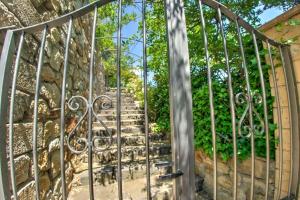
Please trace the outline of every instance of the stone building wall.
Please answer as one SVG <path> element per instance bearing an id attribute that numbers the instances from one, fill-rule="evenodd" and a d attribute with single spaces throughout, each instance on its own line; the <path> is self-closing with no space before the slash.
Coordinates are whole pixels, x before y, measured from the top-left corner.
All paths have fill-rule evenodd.
<path id="1" fill-rule="evenodd" d="M 60 158 L 59 150 L 60 140 L 60 113 L 61 89 L 67 24 L 61 27 L 48 29 L 44 63 L 42 71 L 41 93 L 39 101 L 39 120 L 38 149 L 40 181 L 40 196 L 44 199 L 58 199 L 61 195 Z M 34 170 L 32 156 L 32 141 L 34 97 L 36 82 L 36 70 L 41 36 L 40 32 L 33 35 L 26 34 L 25 38 L 17 84 L 17 91 L 14 118 L 14 149 L 17 187 L 19 191 L 20 199 L 34 199 L 34 180 L 33 176 Z M 0 0 L 0 27 L 15 25 L 19 27 L 27 26 L 50 20 L 79 8 L 86 4 L 88 0 Z M 73 26 L 72 37 L 70 47 L 69 70 L 67 81 L 67 99 L 74 95 L 81 95 L 87 98 L 89 81 L 88 74 L 89 70 L 90 44 L 92 19 L 90 14 L 73 21 Z M 96 61 L 94 83 L 94 94 L 103 94 L 104 84 L 103 71 L 98 61 Z M 66 177 L 69 190 L 75 167 L 71 161 L 77 158 L 73 153 L 72 155 L 66 146 L 65 148 Z M 71 130 L 76 122 L 74 115 L 67 108 L 66 113 L 66 124 L 67 130 Z M 0 39 L 4 39 L 4 32 L 0 32 Z M 4 41 L 0 40 L 0 48 Z"/>
<path id="2" fill-rule="evenodd" d="M 289 42 L 291 49 L 291 53 L 297 86 L 298 92 L 300 95 L 300 31 L 299 27 L 300 19 L 300 5 L 298 5 L 262 26 L 260 30 L 269 37 L 275 40 L 283 42 Z M 286 81 L 283 68 L 280 64 L 281 62 L 275 59 L 274 58 L 276 66 L 275 70 L 276 74 L 276 79 L 280 100 L 283 134 L 283 171 L 281 187 L 281 198 L 287 197 L 288 192 L 289 182 L 291 174 L 290 172 L 291 166 L 290 167 L 291 155 L 291 135 L 290 122 L 291 120 L 289 116 L 288 98 L 286 85 Z M 276 180 L 279 181 L 279 148 L 277 148 L 276 153 Z M 273 114 L 274 122 L 278 124 L 278 106 L 274 102 L 273 110 Z M 274 84 L 270 76 L 272 90 L 272 94 L 275 96 Z M 279 134 L 277 129 L 276 134 L 277 138 Z M 266 58 L 268 64 L 270 59 Z M 271 71 L 270 74 L 271 77 Z M 300 194 L 299 197 L 300 200 Z"/>
<path id="3" fill-rule="evenodd" d="M 232 199 L 233 181 L 233 159 L 229 160 L 226 162 L 219 158 L 218 157 L 217 164 L 217 172 L 218 174 L 217 178 L 218 190 L 217 194 L 219 199 Z M 202 186 L 202 190 L 206 193 L 208 193 L 208 196 L 212 197 L 213 193 L 213 170 L 214 168 L 213 159 L 212 159 L 202 151 L 196 151 L 195 156 L 195 165 L 196 173 L 203 181 Z M 250 199 L 251 177 L 251 158 L 243 161 L 238 161 L 237 168 L 237 199 Z M 255 195 L 254 199 L 259 200 L 265 199 L 266 173 L 266 160 L 263 158 L 259 158 L 257 157 L 255 161 Z M 273 160 L 270 163 L 269 194 L 269 198 L 273 199 L 274 192 L 275 186 L 274 182 L 275 178 L 275 164 Z"/>

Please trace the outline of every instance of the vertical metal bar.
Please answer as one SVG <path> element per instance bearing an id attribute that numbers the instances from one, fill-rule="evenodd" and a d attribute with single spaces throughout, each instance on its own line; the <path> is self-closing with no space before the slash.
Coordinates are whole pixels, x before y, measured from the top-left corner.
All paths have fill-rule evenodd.
<path id="1" fill-rule="evenodd" d="M 200 13 L 202 28 L 203 36 L 205 51 L 205 55 L 207 66 L 207 71 L 209 91 L 210 110 L 211 126 L 212 135 L 213 143 L 213 159 L 214 164 L 213 181 L 213 187 L 214 185 L 213 192 L 213 199 L 216 200 L 217 198 L 217 158 L 216 139 L 215 120 L 214 101 L 213 93 L 213 89 L 211 73 L 211 69 L 209 57 L 208 44 L 204 15 L 201 0 L 199 0 Z"/>
<path id="2" fill-rule="evenodd" d="M 282 161 L 283 156 L 282 129 L 282 124 L 281 107 L 280 103 L 278 86 L 277 82 L 275 69 L 273 60 L 271 48 L 269 42 L 270 41 L 266 41 L 267 45 L 270 62 L 272 74 L 272 78 L 274 83 L 275 96 L 277 108 L 278 127 L 279 135 L 279 146 L 280 150 L 279 157 L 279 164 L 280 162 L 279 169 L 279 182 L 280 188 L 278 185 L 278 195 L 276 199 L 279 199 L 281 188 L 282 177 L 282 173 L 283 159 Z M 268 198 L 268 194 L 269 178 L 269 172 L 268 168 L 267 169 L 266 180 L 266 193 L 265 200 L 269 199 Z M 270 161 L 268 160 L 267 160 L 267 162 Z M 267 166 L 268 167 L 268 162 L 267 165 Z"/>
<path id="3" fill-rule="evenodd" d="M 281 57 L 285 78 L 287 90 L 288 99 L 289 113 L 289 117 L 291 125 L 291 164 L 291 172 L 289 184 L 289 196 L 292 198 L 293 195 L 297 197 L 299 192 L 298 190 L 299 182 L 299 174 L 300 176 L 299 170 L 300 162 L 299 153 L 300 149 L 299 122 L 300 117 L 299 114 L 299 99 L 294 69 L 290 52 L 290 46 L 280 46 L 279 50 L 280 50 Z"/>
<path id="4" fill-rule="evenodd" d="M 22 32 L 19 43 L 17 55 L 16 59 L 15 64 L 13 79 L 11 95 L 10 109 L 9 120 L 9 147 L 10 165 L 11 179 L 14 198 L 16 200 L 18 199 L 17 193 L 16 180 L 15 170 L 14 153 L 14 109 L 16 90 L 17 78 L 19 70 L 19 67 L 21 55 L 24 39 L 24 32 Z"/>
<path id="5" fill-rule="evenodd" d="M 34 97 L 34 117 L 33 136 L 33 156 L 34 170 L 34 174 L 36 193 L 36 199 L 39 199 L 39 178 L 38 159 L 38 154 L 37 150 L 38 146 L 38 136 L 39 132 L 38 127 L 38 122 L 39 118 L 38 113 L 38 104 L 40 92 L 41 84 L 41 74 L 44 61 L 44 50 L 46 42 L 47 29 L 48 29 L 46 25 L 43 31 L 40 49 L 37 69 L 36 78 L 35 99 Z"/>
<path id="6" fill-rule="evenodd" d="M 253 130 L 254 130 L 253 116 L 253 106 L 252 99 L 251 88 L 250 84 L 249 75 L 246 62 L 245 55 L 242 38 L 238 21 L 238 19 L 235 20 L 237 30 L 238 38 L 242 60 L 242 64 L 245 74 L 246 84 L 247 92 L 249 107 L 249 117 L 250 129 Z M 251 199 L 253 199 L 254 184 L 255 162 L 255 144 L 253 131 L 252 130 L 251 139 L 251 195 L 250 193 Z"/>
<path id="7" fill-rule="evenodd" d="M 40 189 L 39 184 L 39 178 L 38 159 L 38 154 L 37 150 L 38 146 L 38 136 L 39 132 L 38 127 L 38 117 L 39 119 L 38 112 L 38 107 L 41 84 L 41 74 L 44 61 L 44 47 L 45 49 L 47 31 L 48 27 L 46 25 L 43 31 L 40 49 L 38 64 L 36 76 L 36 86 L 35 90 L 34 107 L 34 113 L 33 140 L 33 156 L 34 176 L 35 181 L 36 199 L 38 200 L 40 199 L 39 194 Z"/>
<path id="8" fill-rule="evenodd" d="M 7 111 L 9 102 L 8 95 L 10 77 L 11 67 L 13 59 L 15 47 L 15 36 L 13 31 L 9 30 L 6 35 L 1 55 L 0 66 L 0 199 L 7 200 L 11 199 L 11 194 L 9 186 L 8 170 L 8 166 L 6 142 L 6 137 L 7 133 L 6 131 L 7 115 Z"/>
<path id="9" fill-rule="evenodd" d="M 123 200 L 122 187 L 122 165 L 121 138 L 121 49 L 121 35 L 122 23 L 121 25 L 122 19 L 122 0 L 118 0 L 118 23 L 117 44 L 117 119 L 117 147 L 118 151 L 117 155 L 118 159 L 118 167 L 117 165 L 118 171 L 118 194 L 119 200 Z"/>
<path id="10" fill-rule="evenodd" d="M 147 101 L 148 97 L 147 92 L 148 94 L 147 88 L 148 90 L 147 83 L 147 48 L 146 41 L 147 37 L 146 28 L 146 0 L 143 0 L 142 3 L 142 13 L 143 33 L 143 54 L 144 80 L 144 105 L 145 125 L 145 130 L 146 154 L 146 167 L 147 195 L 147 200 L 151 200 L 151 190 L 150 173 L 150 169 L 149 150 L 149 134 L 148 115 L 148 103 Z"/>
<path id="11" fill-rule="evenodd" d="M 189 56 L 187 32 L 186 27 L 186 23 L 183 0 L 165 0 L 165 9 L 167 25 L 167 31 L 169 71 L 169 85 L 170 111 L 171 133 L 173 141 L 172 139 L 172 151 L 174 162 L 174 170 L 180 170 L 183 172 L 183 176 L 176 178 L 173 185 L 174 189 L 175 199 L 182 199 L 195 200 L 195 171 L 194 135 L 194 130 L 192 106 L 192 99 Z"/>
<path id="12" fill-rule="evenodd" d="M 93 104 L 93 83 L 94 67 L 95 47 L 95 37 L 96 33 L 97 21 L 98 8 L 99 7 L 95 6 L 94 11 L 93 25 L 92 34 L 92 40 L 90 65 L 89 84 L 89 97 L 88 104 L 89 102 L 88 117 L 88 164 L 89 184 L 89 188 L 90 200 L 93 200 L 94 198 L 93 176 L 93 143 L 92 139 L 93 135 L 92 134 L 93 114 L 92 108 Z"/>
<path id="13" fill-rule="evenodd" d="M 219 7 L 217 11 L 218 13 L 218 17 L 220 25 L 221 32 L 225 57 L 227 70 L 228 78 L 229 97 L 230 101 L 231 118 L 232 124 L 233 147 L 234 157 L 233 162 L 234 160 L 234 165 L 233 184 L 233 199 L 236 200 L 237 196 L 237 152 L 236 133 L 236 119 L 235 108 L 233 91 L 232 82 L 231 72 L 230 67 L 228 54 L 227 47 L 226 36 L 225 36 L 223 24 L 221 10 Z"/>
<path id="14" fill-rule="evenodd" d="M 252 35 L 254 43 L 256 56 L 257 60 L 259 73 L 260 77 L 260 81 L 262 92 L 263 107 L 264 113 L 264 126 L 266 137 L 266 151 L 267 167 L 266 165 L 267 178 L 268 180 L 269 174 L 269 170 L 270 156 L 269 137 L 269 128 L 268 115 L 268 111 L 266 95 L 266 91 L 264 77 L 262 68 L 261 63 L 259 51 L 258 47 L 257 42 L 256 36 L 254 31 L 252 31 Z M 266 189 L 268 189 L 268 185 L 266 185 Z M 254 174 L 255 176 L 255 173 Z"/>
<path id="15" fill-rule="evenodd" d="M 65 173 L 65 164 L 64 160 L 65 152 L 64 154 L 65 134 L 65 112 L 66 84 L 68 68 L 69 54 L 69 48 L 71 37 L 72 29 L 72 25 L 73 21 L 71 16 L 69 21 L 68 28 L 65 51 L 64 66 L 63 77 L 62 86 L 61 105 L 61 121 L 60 128 L 61 126 L 60 135 L 60 157 L 61 171 L 62 191 L 62 196 L 64 200 L 68 199 L 67 198 L 66 184 Z"/>
<path id="16" fill-rule="evenodd" d="M 283 71 L 284 71 L 286 87 L 287 89 L 288 102 L 289 118 L 290 123 L 292 119 L 291 112 L 291 105 L 289 95 L 289 86 L 287 80 L 285 65 L 285 62 L 283 56 L 282 48 L 280 46 L 279 48 L 282 65 Z M 282 164 L 283 150 L 282 137 L 280 137 L 280 159 L 279 179 L 278 184 L 277 199 L 280 199 L 281 195 L 282 177 L 282 168 L 283 162 Z M 291 147 L 290 150 L 290 162 L 292 168 L 293 159 L 292 158 L 293 147 L 292 144 L 292 138 L 293 128 L 291 125 L 290 137 L 291 141 L 290 142 Z M 290 188 L 292 180 L 292 177 L 291 172 L 293 171 L 290 171 L 289 182 L 289 196 L 290 194 Z"/>

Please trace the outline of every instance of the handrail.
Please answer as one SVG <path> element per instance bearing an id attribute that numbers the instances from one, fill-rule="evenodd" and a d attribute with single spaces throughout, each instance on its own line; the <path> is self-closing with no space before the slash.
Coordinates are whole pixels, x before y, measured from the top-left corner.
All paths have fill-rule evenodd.
<path id="1" fill-rule="evenodd" d="M 11 30 L 12 29 L 16 28 L 16 26 L 15 25 L 12 25 L 8 26 L 0 27 L 0 32 L 3 31 Z"/>
<path id="2" fill-rule="evenodd" d="M 98 0 L 94 2 L 82 7 L 82 8 L 75 10 L 67 14 L 61 16 L 55 19 L 40 23 L 31 26 L 20 28 L 13 30 L 14 32 L 19 33 L 23 32 L 23 31 L 27 33 L 34 33 L 34 32 L 43 30 L 46 25 L 49 28 L 56 27 L 61 25 L 67 22 L 71 18 L 75 19 L 84 15 L 88 13 L 94 9 L 96 7 L 100 7 L 112 2 L 116 0 Z"/>

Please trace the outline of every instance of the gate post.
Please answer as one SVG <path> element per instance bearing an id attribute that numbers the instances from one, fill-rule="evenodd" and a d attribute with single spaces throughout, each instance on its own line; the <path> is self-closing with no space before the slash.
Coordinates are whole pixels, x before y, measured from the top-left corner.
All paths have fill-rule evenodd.
<path id="1" fill-rule="evenodd" d="M 289 188 L 289 197 L 295 196 L 299 198 L 299 191 L 300 169 L 300 158 L 299 154 L 300 148 L 300 126 L 299 122 L 300 118 L 299 113 L 299 96 L 296 81 L 294 68 L 293 64 L 290 49 L 290 45 L 281 47 L 282 52 L 282 56 L 284 64 L 284 70 L 286 81 L 286 85 L 288 92 L 290 112 L 291 136 L 291 164 L 290 179 L 291 177 Z"/>
<path id="2" fill-rule="evenodd" d="M 172 141 L 172 154 L 174 165 L 174 171 L 181 170 L 184 175 L 174 179 L 174 190 L 173 194 L 175 199 L 186 199 L 191 200 L 195 199 L 195 176 L 194 169 L 195 165 L 194 154 L 194 128 L 193 124 L 192 101 L 191 87 L 190 68 L 188 48 L 188 43 L 185 18 L 183 3 L 183 0 L 165 0 L 165 10 L 167 26 L 168 46 L 169 70 L 169 83 L 170 117 Z"/>
<path id="3" fill-rule="evenodd" d="M 13 31 L 8 31 L 6 34 L 5 41 L 4 43 L 0 61 L 0 200 L 7 200 L 11 198 L 9 183 L 8 172 L 8 164 L 6 146 L 6 141 L 7 143 L 6 136 L 7 135 L 6 128 L 7 120 L 8 116 L 7 115 L 7 111 L 9 103 L 8 98 L 9 83 L 11 72 L 11 67 L 14 54 L 13 53 L 15 49 L 14 36 Z"/>

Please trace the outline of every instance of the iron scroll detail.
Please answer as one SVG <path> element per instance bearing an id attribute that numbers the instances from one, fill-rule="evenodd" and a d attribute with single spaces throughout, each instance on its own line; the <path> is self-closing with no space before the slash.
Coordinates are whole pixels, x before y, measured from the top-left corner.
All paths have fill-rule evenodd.
<path id="1" fill-rule="evenodd" d="M 242 92 L 240 93 L 239 93 L 235 96 L 235 100 L 237 105 L 241 105 L 246 104 L 246 107 L 239 121 L 238 122 L 238 134 L 242 137 L 250 138 L 253 133 L 259 135 L 263 135 L 265 127 L 264 122 L 254 105 L 261 105 L 262 103 L 262 96 L 258 93 L 251 93 L 251 97 L 247 96 L 249 95 Z M 259 124 L 254 124 L 252 129 L 250 125 L 246 124 L 246 117 L 248 112 L 249 114 L 249 110 L 250 106 L 252 106 L 252 110 L 254 114 L 257 118 L 259 122 Z"/>
<path id="2" fill-rule="evenodd" d="M 111 146 L 112 142 L 112 131 L 108 128 L 100 117 L 97 111 L 100 110 L 106 110 L 112 107 L 112 99 L 105 95 L 100 95 L 95 98 L 91 105 L 85 97 L 81 96 L 72 96 L 67 103 L 67 107 L 71 110 L 69 111 L 78 112 L 82 111 L 83 113 L 74 127 L 68 134 L 67 138 L 67 145 L 70 151 L 75 154 L 80 154 L 86 152 L 88 148 L 88 139 L 85 137 L 88 135 L 82 136 L 76 136 L 79 128 L 83 126 L 84 119 L 86 118 L 90 108 L 92 110 L 93 116 L 91 116 L 97 120 L 104 128 L 107 134 L 103 136 L 94 136 L 91 143 L 93 151 L 98 153 L 107 149 Z M 105 142 L 99 142 L 103 140 Z M 100 102 L 100 104 L 97 103 Z"/>

